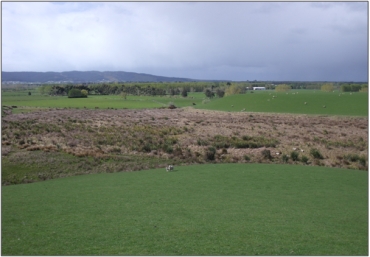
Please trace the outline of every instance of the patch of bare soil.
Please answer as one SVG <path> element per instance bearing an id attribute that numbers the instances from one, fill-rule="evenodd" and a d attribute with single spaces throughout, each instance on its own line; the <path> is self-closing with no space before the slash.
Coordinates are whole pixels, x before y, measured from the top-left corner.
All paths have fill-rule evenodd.
<path id="1" fill-rule="evenodd" d="M 2 118 L 2 132 L 3 158 L 7 158 L 18 151 L 63 152 L 81 157 L 86 156 L 97 158 L 106 158 L 110 156 L 130 155 L 135 156 L 148 156 L 180 163 L 230 162 L 251 162 L 288 163 L 306 165 L 318 165 L 332 167 L 342 167 L 354 169 L 367 169 L 368 159 L 368 118 L 356 117 L 322 116 L 275 114 L 247 113 L 248 112 L 235 113 L 200 110 L 189 108 L 173 109 L 115 110 L 58 109 L 20 114 L 10 114 Z M 313 155 L 313 151 L 319 152 L 322 157 Z"/>

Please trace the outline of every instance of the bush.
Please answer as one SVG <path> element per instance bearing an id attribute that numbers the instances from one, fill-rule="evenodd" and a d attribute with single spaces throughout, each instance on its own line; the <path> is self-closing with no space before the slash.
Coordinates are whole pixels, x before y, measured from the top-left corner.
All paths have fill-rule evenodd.
<path id="1" fill-rule="evenodd" d="M 264 158 L 267 159 L 271 159 L 272 158 L 270 150 L 264 149 L 261 153 Z"/>
<path id="2" fill-rule="evenodd" d="M 246 161 L 250 161 L 250 157 L 248 155 L 244 155 L 245 162 Z"/>
<path id="3" fill-rule="evenodd" d="M 224 97 L 225 93 L 225 91 L 218 89 L 217 89 L 216 93 L 219 98 L 220 98 Z"/>
<path id="4" fill-rule="evenodd" d="M 188 93 L 186 89 L 183 89 L 181 94 L 183 98 L 184 97 L 187 97 L 188 95 Z"/>
<path id="5" fill-rule="evenodd" d="M 214 92 L 210 91 L 212 90 L 206 89 L 205 92 L 206 97 L 211 98 L 213 98 L 215 96 Z"/>
<path id="6" fill-rule="evenodd" d="M 168 108 L 171 109 L 176 109 L 177 108 L 173 102 L 170 102 Z"/>
<path id="7" fill-rule="evenodd" d="M 275 91 L 280 92 L 285 92 L 291 89 L 291 87 L 285 84 L 281 84 L 281 85 L 276 86 Z"/>
<path id="8" fill-rule="evenodd" d="M 332 83 L 328 83 L 321 86 L 321 91 L 328 92 L 332 92 L 334 89 L 334 87 Z"/>
<path id="9" fill-rule="evenodd" d="M 224 95 L 227 96 L 236 94 L 240 94 L 242 91 L 241 87 L 235 84 L 233 85 L 229 86 L 231 87 L 226 88 Z"/>
<path id="10" fill-rule="evenodd" d="M 141 151 L 146 152 L 150 152 L 152 150 L 150 144 L 146 143 L 148 144 L 144 144 L 146 145 L 142 146 Z"/>
<path id="11" fill-rule="evenodd" d="M 366 158 L 364 156 L 360 156 L 356 154 L 349 154 L 344 156 L 344 159 L 351 162 L 359 162 L 361 166 L 366 166 Z"/>
<path id="12" fill-rule="evenodd" d="M 88 93 L 88 91 L 83 89 L 82 91 L 81 89 L 81 93 L 87 97 Z"/>
<path id="13" fill-rule="evenodd" d="M 307 156 L 302 156 L 301 160 L 302 162 L 307 164 L 309 159 L 308 158 Z"/>
<path id="14" fill-rule="evenodd" d="M 310 150 L 310 155 L 314 157 L 316 159 L 324 159 L 324 158 L 318 149 L 313 148 L 313 149 Z"/>
<path id="15" fill-rule="evenodd" d="M 167 144 L 165 145 L 164 145 L 163 149 L 166 153 L 171 154 L 173 153 L 173 147 Z"/>
<path id="16" fill-rule="evenodd" d="M 201 146 L 207 146 L 209 144 L 206 140 L 200 139 L 198 139 L 197 142 L 198 145 Z"/>
<path id="17" fill-rule="evenodd" d="M 294 151 L 292 151 L 290 155 L 290 157 L 291 157 L 293 161 L 298 161 L 299 159 L 298 157 L 299 155 L 300 154 Z"/>
<path id="18" fill-rule="evenodd" d="M 284 163 L 288 162 L 289 158 L 285 153 L 283 156 L 282 154 L 282 160 Z"/>
<path id="19" fill-rule="evenodd" d="M 211 161 L 215 159 L 215 157 L 216 149 L 213 147 L 208 147 L 208 148 L 205 154 L 205 159 L 207 160 L 211 160 Z"/>
<path id="20" fill-rule="evenodd" d="M 84 95 L 81 91 L 82 90 L 76 89 L 72 89 L 70 90 L 69 90 L 68 94 L 68 98 L 86 98 L 87 96 L 88 95 Z"/>
<path id="21" fill-rule="evenodd" d="M 358 161 L 359 161 L 360 165 L 364 166 L 365 168 L 366 164 L 366 158 L 364 157 L 360 157 Z"/>

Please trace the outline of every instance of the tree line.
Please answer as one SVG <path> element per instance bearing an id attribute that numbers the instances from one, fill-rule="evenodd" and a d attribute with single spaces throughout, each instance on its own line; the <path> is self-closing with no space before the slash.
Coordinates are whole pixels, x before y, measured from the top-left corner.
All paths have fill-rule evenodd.
<path id="1" fill-rule="evenodd" d="M 236 94 L 242 94 L 249 90 L 253 90 L 253 87 L 264 87 L 267 89 L 276 90 L 288 85 L 290 89 L 322 89 L 322 86 L 329 84 L 331 85 L 330 90 L 339 89 L 343 92 L 359 92 L 357 91 L 367 92 L 367 84 L 355 83 L 343 83 L 339 82 L 333 83 L 309 82 L 296 82 L 275 84 L 263 82 L 203 82 L 157 82 L 151 83 L 147 82 L 143 83 L 107 83 L 85 84 L 51 84 L 41 85 L 37 88 L 41 94 L 52 95 L 58 95 L 63 96 L 69 94 L 70 90 L 74 89 L 86 91 L 88 95 L 143 95 L 150 96 L 179 95 L 186 97 L 189 92 L 204 92 L 207 98 L 212 98 L 216 96 L 221 97 Z"/>

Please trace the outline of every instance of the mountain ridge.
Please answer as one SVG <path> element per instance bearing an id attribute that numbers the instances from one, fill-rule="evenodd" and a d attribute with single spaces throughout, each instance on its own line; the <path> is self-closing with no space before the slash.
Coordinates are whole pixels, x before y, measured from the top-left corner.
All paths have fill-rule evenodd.
<path id="1" fill-rule="evenodd" d="M 142 73 L 119 71 L 75 71 L 53 72 L 52 71 L 44 72 L 21 71 L 13 72 L 2 71 L 2 76 L 1 80 L 3 83 L 8 82 L 36 83 L 67 82 L 77 83 L 98 82 L 154 82 L 195 81 L 199 81 L 195 79 L 173 77 L 159 76 L 150 74 Z"/>

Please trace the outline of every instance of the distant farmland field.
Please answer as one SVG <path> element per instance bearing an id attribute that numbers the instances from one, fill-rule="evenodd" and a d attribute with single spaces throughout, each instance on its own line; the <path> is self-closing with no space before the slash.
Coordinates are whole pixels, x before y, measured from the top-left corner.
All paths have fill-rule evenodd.
<path id="1" fill-rule="evenodd" d="M 27 91 L 19 92 L 7 92 L 2 94 L 2 104 L 28 107 L 27 109 L 36 107 L 47 108 L 84 108 L 92 109 L 96 107 L 104 109 L 111 108 L 124 109 L 141 109 L 167 107 L 171 102 L 178 107 L 193 107 L 199 109 L 204 109 L 225 111 L 238 112 L 242 111 L 249 112 L 287 113 L 300 114 L 335 115 L 362 116 L 368 116 L 368 95 L 365 93 L 342 93 L 338 91 L 329 93 L 325 92 L 310 90 L 292 90 L 287 93 L 278 93 L 272 90 L 249 93 L 229 96 L 221 98 L 216 97 L 210 100 L 206 98 L 204 93 L 190 93 L 186 99 L 180 96 L 133 96 L 129 95 L 126 100 L 117 95 L 91 95 L 87 98 L 68 98 L 65 96 L 41 96 L 35 92 L 29 97 Z M 27 111 L 22 108 L 14 111 L 15 112 Z"/>
<path id="2" fill-rule="evenodd" d="M 73 177 L 23 185 L 2 187 L 2 255 L 9 255 L 368 255 L 368 197 L 367 172 L 333 168 L 266 164 L 209 164 L 207 165 L 175 166 L 175 171 L 167 173 L 164 168 L 129 173 L 99 174 Z"/>
<path id="3" fill-rule="evenodd" d="M 229 96 L 219 99 L 215 99 L 204 105 L 198 106 L 195 108 L 202 108 L 211 110 L 232 111 L 240 111 L 244 109 L 247 112 L 257 112 L 307 114 L 338 115 L 361 116 L 368 116 L 368 93 L 343 93 L 338 91 L 327 93 L 329 92 L 325 92 L 310 90 L 292 90 L 287 93 L 271 91 L 261 91 L 250 93 Z"/>

